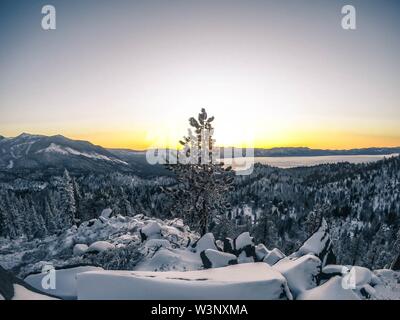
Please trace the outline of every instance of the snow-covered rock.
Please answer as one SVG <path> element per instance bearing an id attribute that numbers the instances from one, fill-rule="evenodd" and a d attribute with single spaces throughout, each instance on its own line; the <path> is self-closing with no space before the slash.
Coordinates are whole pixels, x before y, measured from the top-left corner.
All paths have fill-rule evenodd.
<path id="1" fill-rule="evenodd" d="M 270 252 L 266 247 L 264 244 L 258 244 L 255 248 L 255 253 L 258 261 L 263 261 L 263 260 Z"/>
<path id="2" fill-rule="evenodd" d="M 292 297 L 286 283 L 286 279 L 278 272 L 264 263 L 236 265 L 219 268 L 185 272 L 143 272 L 121 271 L 99 271 L 82 273 L 77 275 L 78 299 L 132 299 L 169 300 L 182 299 L 186 300 L 245 299 L 291 299 Z"/>
<path id="3" fill-rule="evenodd" d="M 328 264 L 336 264 L 336 258 L 333 252 L 333 246 L 332 242 L 330 238 L 328 225 L 325 219 L 322 219 L 321 225 L 315 233 L 309 237 L 297 251 L 290 256 L 295 257 L 299 257 L 308 254 L 314 254 L 320 259 L 322 263 L 322 267 Z"/>
<path id="4" fill-rule="evenodd" d="M 234 241 L 234 246 L 235 250 L 239 252 L 239 251 L 243 250 L 247 247 L 250 246 L 254 246 L 254 238 L 250 236 L 250 233 L 248 232 L 242 232 Z"/>
<path id="5" fill-rule="evenodd" d="M 218 249 L 214 236 L 212 233 L 208 233 L 204 235 L 199 239 L 192 245 L 192 249 L 199 254 L 207 249 L 219 250 Z"/>
<path id="6" fill-rule="evenodd" d="M 154 221 L 152 221 L 142 228 L 140 229 L 140 233 L 142 240 L 143 241 L 153 238 L 161 238 L 161 228 L 160 224 Z"/>
<path id="7" fill-rule="evenodd" d="M 271 266 L 273 265 L 285 257 L 285 254 L 280 251 L 279 249 L 275 248 L 269 252 L 264 258 L 263 261 Z"/>
<path id="8" fill-rule="evenodd" d="M 22 280 L 16 277 L 10 272 L 7 271 L 0 266 L 0 294 L 1 300 L 55 300 L 58 298 L 39 292 L 39 291 Z"/>
<path id="9" fill-rule="evenodd" d="M 319 286 L 309 290 L 303 292 L 297 296 L 297 300 L 360 300 L 360 297 L 351 289 L 345 289 L 342 285 L 342 277 L 338 276 L 335 276 L 323 284 Z"/>
<path id="10" fill-rule="evenodd" d="M 228 253 L 219 251 L 212 249 L 207 249 L 199 254 L 202 260 L 205 269 L 206 268 L 215 268 L 224 267 L 230 265 L 236 264 L 238 263 L 237 258 L 235 255 Z"/>
<path id="11" fill-rule="evenodd" d="M 43 273 L 30 275 L 25 278 L 26 283 L 37 289 L 38 291 L 56 296 L 63 299 L 69 299 L 69 300 L 77 298 L 76 283 L 76 278 L 77 274 L 84 272 L 91 271 L 98 271 L 103 270 L 102 268 L 89 266 L 81 266 L 77 267 L 55 270 L 55 289 L 47 289 L 47 290 L 42 287 L 42 280 L 48 273 Z"/>
<path id="12" fill-rule="evenodd" d="M 318 257 L 309 254 L 293 260 L 289 258 L 282 259 L 275 264 L 273 268 L 278 271 L 286 278 L 289 287 L 294 297 L 298 296 L 300 293 L 310 289 L 316 287 L 319 273 L 321 272 L 321 262 Z"/>
<path id="13" fill-rule="evenodd" d="M 233 239 L 229 238 L 225 238 L 223 242 L 223 251 L 228 253 L 232 253 L 233 255 L 234 251 L 234 243 Z"/>
<path id="14" fill-rule="evenodd" d="M 168 240 L 164 239 L 150 239 L 145 242 L 145 247 L 152 248 L 169 248 L 171 247 L 171 243 Z"/>
<path id="15" fill-rule="evenodd" d="M 380 269 L 374 271 L 374 275 L 378 278 L 375 280 L 377 283 L 374 287 L 375 292 L 374 293 L 374 299 L 391 300 L 400 300 L 400 272 L 392 270 L 386 269 Z"/>
<path id="16" fill-rule="evenodd" d="M 112 209 L 108 208 L 107 208 L 103 210 L 101 214 L 101 217 L 108 219 L 110 218 L 112 213 Z"/>
<path id="17" fill-rule="evenodd" d="M 242 251 L 238 256 L 237 261 L 239 264 L 248 263 L 254 263 L 255 261 L 254 257 L 252 256 L 248 256 L 246 252 L 247 251 Z"/>
<path id="18" fill-rule="evenodd" d="M 201 269 L 203 265 L 199 254 L 193 252 L 189 250 L 183 249 L 169 249 L 161 248 L 146 259 L 144 259 L 136 265 L 135 270 L 148 271 L 167 271 L 174 270 L 179 271 L 196 270 Z"/>
<path id="19" fill-rule="evenodd" d="M 114 249 L 115 247 L 114 245 L 106 241 L 97 241 L 90 245 L 86 252 L 89 253 L 97 253 L 102 252 L 108 250 Z"/>
<path id="20" fill-rule="evenodd" d="M 73 255 L 75 256 L 79 256 L 83 254 L 88 250 L 88 246 L 85 244 L 76 244 L 73 249 Z"/>

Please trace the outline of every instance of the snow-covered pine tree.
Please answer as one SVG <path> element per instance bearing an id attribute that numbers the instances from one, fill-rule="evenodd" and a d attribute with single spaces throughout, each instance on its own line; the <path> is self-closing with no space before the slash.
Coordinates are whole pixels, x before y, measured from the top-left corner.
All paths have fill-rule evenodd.
<path id="1" fill-rule="evenodd" d="M 167 188 L 162 188 L 174 198 L 174 204 L 172 210 L 174 215 L 183 218 L 186 223 L 203 235 L 208 232 L 209 226 L 214 217 L 225 213 L 231 208 L 226 199 L 226 195 L 228 191 L 233 190 L 232 184 L 234 179 L 231 167 L 224 168 L 224 164 L 215 158 L 216 152 L 214 145 L 213 135 L 214 131 L 212 124 L 214 117 L 209 117 L 203 107 L 197 119 L 193 117 L 188 120 L 192 128 L 188 130 L 188 136 L 179 142 L 183 146 L 183 150 L 179 152 L 176 163 L 174 163 L 168 159 L 167 168 L 176 174 L 177 183 L 175 187 Z"/>
<path id="2" fill-rule="evenodd" d="M 391 265 L 391 269 L 394 270 L 400 270 L 400 229 L 399 229 L 396 236 L 396 239 L 393 245 L 393 249 L 394 255 L 393 253 L 394 258 L 392 263 Z"/>
<path id="3" fill-rule="evenodd" d="M 76 205 L 72 180 L 67 169 L 65 169 L 62 179 L 62 182 L 60 188 L 61 204 L 61 211 L 62 229 L 66 229 L 77 223 L 76 216 Z"/>
<path id="4" fill-rule="evenodd" d="M 321 205 L 317 204 L 311 212 L 307 215 L 305 223 L 306 230 L 309 236 L 310 236 L 317 231 L 316 230 L 320 227 L 324 215 L 324 213 L 327 209 L 326 205 Z"/>

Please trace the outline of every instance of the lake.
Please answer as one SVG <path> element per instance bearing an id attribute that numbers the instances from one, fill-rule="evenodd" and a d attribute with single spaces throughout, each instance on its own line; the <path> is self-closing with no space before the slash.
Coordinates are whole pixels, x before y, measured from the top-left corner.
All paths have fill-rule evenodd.
<path id="1" fill-rule="evenodd" d="M 321 164 L 336 163 L 344 162 L 355 163 L 365 163 L 374 162 L 385 158 L 396 156 L 399 154 L 390 154 L 388 155 L 363 155 L 321 156 L 314 156 L 292 157 L 255 157 L 254 159 L 255 163 L 259 163 L 276 167 L 283 168 L 291 168 L 305 166 L 313 166 Z M 251 159 L 241 158 L 236 158 L 232 166 L 235 169 L 242 167 L 246 160 L 248 161 Z M 225 158 L 225 164 L 231 164 L 229 160 Z"/>

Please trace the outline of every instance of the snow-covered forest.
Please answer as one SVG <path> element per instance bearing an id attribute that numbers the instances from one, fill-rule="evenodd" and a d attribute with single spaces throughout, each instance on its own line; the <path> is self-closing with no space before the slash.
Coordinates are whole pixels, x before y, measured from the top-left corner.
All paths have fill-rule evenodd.
<path id="1" fill-rule="evenodd" d="M 245 291 L 247 299 L 400 299 L 398 280 L 400 237 L 400 156 L 366 164 L 341 163 L 284 169 L 257 164 L 250 175 L 236 175 L 228 168 L 212 163 L 203 164 L 151 166 L 145 164 L 145 154 L 127 150 L 106 150 L 86 142 L 70 140 L 61 136 L 47 137 L 24 134 L 17 138 L 0 138 L 0 277 L 0 298 L 11 299 L 38 298 L 85 299 L 196 299 L 208 298 L 242 299 Z M 42 288 L 43 268 L 49 264 L 55 267 L 58 280 L 56 291 L 47 291 Z M 190 121 L 199 133 L 203 127 L 212 128 L 205 113 Z M 195 136 L 188 136 L 182 144 L 200 140 Z"/>

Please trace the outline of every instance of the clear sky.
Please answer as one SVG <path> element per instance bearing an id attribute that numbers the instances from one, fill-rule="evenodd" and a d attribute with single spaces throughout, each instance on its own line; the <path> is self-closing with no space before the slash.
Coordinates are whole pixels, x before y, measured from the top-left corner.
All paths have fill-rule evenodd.
<path id="1" fill-rule="evenodd" d="M 304 146 L 320 148 L 346 148 L 400 145 L 400 36 L 400 0 L 343 1 L 325 0 L 282 0 L 278 1 L 244 0 L 168 0 L 116 1 L 0 0 L 0 135 L 14 136 L 24 132 L 44 134 L 60 134 L 89 141 L 108 147 L 124 147 L 141 149 L 154 145 L 173 145 L 186 131 L 187 119 L 204 107 L 215 117 L 217 143 L 221 145 L 240 145 L 255 142 L 256 147 L 291 146 Z M 57 29 L 52 31 L 41 30 L 41 7 L 46 4 L 53 4 L 57 11 Z M 357 12 L 357 30 L 350 31 L 341 29 L 341 7 L 346 4 L 355 5 Z"/>

